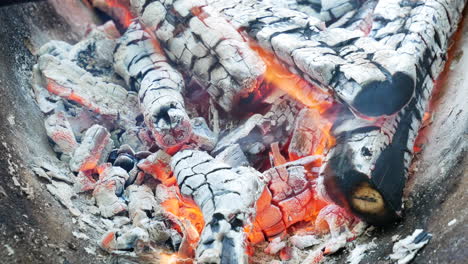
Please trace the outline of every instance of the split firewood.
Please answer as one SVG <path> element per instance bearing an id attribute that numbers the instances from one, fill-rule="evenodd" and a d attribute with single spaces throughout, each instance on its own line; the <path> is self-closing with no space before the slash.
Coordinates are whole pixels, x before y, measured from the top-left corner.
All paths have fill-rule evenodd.
<path id="1" fill-rule="evenodd" d="M 417 89 L 414 96 L 405 108 L 396 115 L 381 121 L 369 123 L 359 119 L 351 118 L 340 124 L 336 124 L 333 132 L 337 140 L 337 145 L 329 154 L 322 172 L 324 179 L 324 184 L 331 199 L 341 206 L 346 207 L 367 221 L 374 224 L 382 224 L 390 222 L 401 214 L 403 189 L 405 184 L 409 166 L 413 156 L 413 145 L 421 124 L 434 84 L 434 80 L 440 73 L 445 61 L 445 56 L 449 43 L 449 37 L 456 30 L 458 21 L 465 1 L 458 1 L 454 4 L 449 6 L 444 1 L 426 1 L 415 6 L 407 5 L 402 2 L 394 1 L 393 5 L 389 5 L 386 12 L 379 10 L 380 14 L 392 14 L 396 21 L 394 25 L 406 24 L 399 18 L 411 19 L 412 22 L 408 29 L 402 31 L 404 35 L 393 38 L 393 33 L 389 33 L 390 38 L 381 41 L 397 40 L 401 37 L 401 43 L 397 44 L 398 52 L 412 54 L 417 58 L 421 53 L 425 57 L 418 60 L 418 74 L 416 80 Z M 395 13 L 394 8 L 409 11 L 401 17 Z M 377 30 L 373 34 L 383 34 L 383 29 Z M 381 1 L 378 5 L 388 4 L 388 1 Z M 434 8 L 435 4 L 442 8 Z M 446 9 L 448 13 L 440 11 Z"/>
<path id="2" fill-rule="evenodd" d="M 131 5 L 138 15 L 142 23 L 152 31 L 161 42 L 169 58 L 183 69 L 198 82 L 202 84 L 222 108 L 227 111 L 231 110 L 235 105 L 238 99 L 245 96 L 259 86 L 265 67 L 260 57 L 250 49 L 245 38 L 229 23 L 203 0 L 197 1 L 186 0 L 164 1 L 131 0 Z"/>
<path id="3" fill-rule="evenodd" d="M 197 263 L 247 263 L 244 246 L 245 235 L 243 229 L 249 222 L 254 213 L 254 204 L 260 194 L 262 186 L 260 179 L 262 174 L 251 168 L 245 167 L 234 168 L 212 157 L 205 152 L 189 150 L 185 150 L 177 153 L 173 158 L 171 165 L 175 175 L 182 194 L 191 197 L 200 208 L 203 213 L 205 224 L 196 253 Z"/>
<path id="4" fill-rule="evenodd" d="M 189 140 L 192 132 L 190 120 L 185 110 L 183 97 L 181 93 L 184 87 L 184 80 L 180 73 L 171 66 L 158 48 L 155 42 L 148 33 L 144 31 L 138 22 L 134 22 L 129 27 L 126 32 L 120 40 L 114 55 L 115 65 L 115 69 L 126 81 L 131 88 L 138 91 L 140 107 L 144 116 L 145 122 L 150 129 L 158 145 L 162 148 L 168 148 L 180 145 Z"/>
<path id="5" fill-rule="evenodd" d="M 113 142 L 107 129 L 99 125 L 95 125 L 87 130 L 79 146 L 75 150 L 70 161 L 70 169 L 75 172 L 82 171 L 93 170 L 99 165 L 105 162 L 113 147 Z"/>

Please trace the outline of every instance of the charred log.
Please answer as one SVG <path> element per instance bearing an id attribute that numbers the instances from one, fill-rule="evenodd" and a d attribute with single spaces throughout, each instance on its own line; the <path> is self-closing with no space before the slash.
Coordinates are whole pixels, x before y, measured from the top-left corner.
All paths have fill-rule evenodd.
<path id="1" fill-rule="evenodd" d="M 426 1 L 413 6 L 406 2 L 395 1 L 387 7 L 385 14 L 397 18 L 393 25 L 406 26 L 404 19 L 411 19 L 413 24 L 404 30 L 405 34 L 401 35 L 401 39 L 392 33 L 388 33 L 390 37 L 380 40 L 387 42 L 400 40 L 395 46 L 400 53 L 415 54 L 419 66 L 416 81 L 416 91 L 415 95 L 406 107 L 397 115 L 386 119 L 379 123 L 371 123 L 356 119 L 351 119 L 336 126 L 334 132 L 337 139 L 337 145 L 330 153 L 322 174 L 327 192 L 331 199 L 338 204 L 349 208 L 355 213 L 367 221 L 374 224 L 383 224 L 388 223 L 401 215 L 403 190 L 408 172 L 408 168 L 412 158 L 414 141 L 421 125 L 422 119 L 433 89 L 435 79 L 440 73 L 445 62 L 445 53 L 448 48 L 450 35 L 455 31 L 465 1 L 458 1 L 449 7 L 447 2 L 439 1 Z M 385 31 L 377 23 L 373 35 L 381 34 Z M 394 12 L 393 7 L 397 10 L 402 9 L 408 13 Z M 378 5 L 376 12 L 384 13 Z M 383 1 L 380 5 L 389 4 L 389 1 Z M 425 25 L 424 29 L 414 25 L 418 25 Z M 448 13 L 442 12 L 444 8 Z M 418 58 L 419 54 L 424 55 Z"/>
<path id="2" fill-rule="evenodd" d="M 163 54 L 158 50 L 157 45 L 148 33 L 143 30 L 138 22 L 133 22 L 120 40 L 114 56 L 115 62 L 115 69 L 126 81 L 129 86 L 138 91 L 140 107 L 143 113 L 145 121 L 152 133 L 158 145 L 162 148 L 168 148 L 180 145 L 186 142 L 190 139 L 192 131 L 191 127 L 190 120 L 185 110 L 183 97 L 181 93 L 184 87 L 184 81 L 182 75 L 169 64 Z"/>
<path id="3" fill-rule="evenodd" d="M 171 165 L 175 175 L 182 194 L 191 197 L 200 208 L 203 213 L 205 224 L 196 253 L 197 263 L 246 263 L 244 244 L 245 236 L 243 228 L 250 220 L 254 212 L 254 204 L 261 191 L 261 174 L 250 167 L 241 167 L 233 168 L 217 159 L 215 159 L 205 152 L 186 150 L 177 153 L 173 158 Z"/>
<path id="4" fill-rule="evenodd" d="M 156 36 L 161 42 L 167 54 L 171 60 L 180 66 L 204 86 L 217 103 L 227 111 L 231 110 L 239 98 L 245 96 L 260 84 L 265 67 L 261 60 L 249 47 L 245 39 L 221 16 L 207 4 L 204 0 L 198 1 L 179 0 L 173 1 L 154 1 L 132 0 L 131 4 L 145 26 L 152 30 Z"/>
<path id="5" fill-rule="evenodd" d="M 263 2 L 248 0 L 239 0 L 235 3 L 226 3 L 226 1 L 213 1 L 213 6 L 221 12 L 239 29 L 244 29 L 264 49 L 273 52 L 280 61 L 288 65 L 312 84 L 333 91 L 337 97 L 362 115 L 371 116 L 391 115 L 402 109 L 414 95 L 416 73 L 414 58 L 407 54 L 399 53 L 369 37 L 365 37 L 362 31 L 339 28 L 325 28 L 322 21 L 308 16 L 303 13 L 279 7 Z"/>

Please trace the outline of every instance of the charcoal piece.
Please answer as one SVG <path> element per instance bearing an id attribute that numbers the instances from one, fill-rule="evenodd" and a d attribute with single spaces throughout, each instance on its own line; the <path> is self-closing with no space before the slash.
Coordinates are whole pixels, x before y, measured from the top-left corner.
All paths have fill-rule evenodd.
<path id="1" fill-rule="evenodd" d="M 294 125 L 297 115 L 301 109 L 302 105 L 293 101 L 289 96 L 282 96 L 274 102 L 269 110 L 265 115 L 257 114 L 253 115 L 239 126 L 220 138 L 212 153 L 218 154 L 225 149 L 233 145 L 238 144 L 251 162 L 255 160 L 259 153 L 266 150 L 271 143 L 279 141 L 282 145 L 286 143 Z"/>
<path id="2" fill-rule="evenodd" d="M 143 185 L 129 185 L 125 191 L 129 201 L 128 208 L 129 216 L 134 226 L 140 226 L 141 222 L 146 219 L 152 218 L 154 213 L 157 211 L 158 205 L 155 199 L 154 194 L 150 187 Z"/>
<path id="3" fill-rule="evenodd" d="M 149 235 L 147 231 L 142 228 L 138 227 L 133 227 L 133 228 L 122 230 L 113 230 L 105 233 L 101 239 L 99 244 L 102 249 L 110 253 L 116 253 L 128 251 L 136 248 L 138 242 L 149 243 Z"/>
<path id="4" fill-rule="evenodd" d="M 155 179 L 157 179 L 163 182 L 169 178 L 172 174 L 170 167 L 171 156 L 162 150 L 158 150 L 157 152 L 150 155 L 144 159 L 140 160 L 137 165 L 139 169 L 140 169 L 147 174 L 151 175 Z"/>
<path id="5" fill-rule="evenodd" d="M 263 62 L 259 56 L 250 49 L 245 38 L 229 23 L 203 0 L 195 1 L 188 0 L 158 1 L 132 0 L 131 5 L 138 15 L 142 23 L 154 33 L 161 43 L 170 59 L 185 70 L 189 75 L 202 85 L 213 98 L 224 110 L 229 111 L 235 106 L 237 101 L 258 87 L 265 69 Z"/>
<path id="6" fill-rule="evenodd" d="M 233 144 L 227 147 L 215 157 L 218 160 L 229 165 L 234 168 L 242 166 L 249 166 L 249 162 L 247 158 L 239 145 L 240 144 Z"/>
<path id="7" fill-rule="evenodd" d="M 136 163 L 136 159 L 133 157 L 127 154 L 120 154 L 113 163 L 114 166 L 120 167 L 129 172 L 135 167 Z"/>
<path id="8" fill-rule="evenodd" d="M 48 137 L 56 144 L 59 151 L 66 154 L 72 154 L 73 152 L 78 146 L 74 133 L 68 120 L 64 112 L 56 112 L 46 118 L 45 123 L 46 132 Z"/>
<path id="9" fill-rule="evenodd" d="M 197 262 L 202 263 L 246 263 L 244 244 L 245 235 L 243 229 L 253 215 L 255 202 L 259 196 L 262 189 L 261 174 L 253 169 L 246 167 L 233 168 L 222 162 L 215 159 L 205 152 L 190 150 L 184 150 L 176 154 L 172 159 L 171 164 L 182 194 L 191 197 L 200 208 L 203 214 L 205 224 L 196 253 Z"/>
<path id="10" fill-rule="evenodd" d="M 191 139 L 191 141 L 195 143 L 196 146 L 202 150 L 209 151 L 213 150 L 213 149 L 216 145 L 218 138 L 217 134 L 214 133 L 208 126 L 204 118 L 200 117 L 196 118 L 193 118 L 191 121 L 193 132 Z"/>
<path id="11" fill-rule="evenodd" d="M 315 154 L 320 154 L 332 144 L 328 136 L 328 132 L 332 124 L 327 120 L 322 117 L 318 110 L 305 108 L 299 112 L 294 130 L 288 150 L 289 156 L 296 159 Z"/>
<path id="12" fill-rule="evenodd" d="M 125 183 L 129 176 L 126 171 L 119 167 L 114 167 L 110 165 L 107 165 L 100 174 L 98 182 L 97 182 L 93 191 L 93 196 L 99 209 L 102 216 L 108 218 L 121 213 L 127 211 L 127 206 L 123 200 L 118 196 L 121 196 L 124 190 Z"/>
<path id="13" fill-rule="evenodd" d="M 165 57 L 149 34 L 143 30 L 140 24 L 136 21 L 131 24 L 123 36 L 119 41 L 114 55 L 115 69 L 126 81 L 131 88 L 138 91 L 140 107 L 143 113 L 144 119 L 146 124 L 150 129 L 158 146 L 165 149 L 181 145 L 189 140 L 191 135 L 191 127 L 190 120 L 185 110 L 184 101 L 181 93 L 184 87 L 184 81 L 182 75 L 171 66 L 167 61 Z"/>
<path id="14" fill-rule="evenodd" d="M 70 169 L 75 172 L 81 171 L 92 170 L 102 163 L 107 160 L 108 156 L 111 151 L 113 147 L 113 142 L 107 129 L 99 125 L 94 125 L 86 131 L 81 143 L 75 150 L 70 161 Z"/>

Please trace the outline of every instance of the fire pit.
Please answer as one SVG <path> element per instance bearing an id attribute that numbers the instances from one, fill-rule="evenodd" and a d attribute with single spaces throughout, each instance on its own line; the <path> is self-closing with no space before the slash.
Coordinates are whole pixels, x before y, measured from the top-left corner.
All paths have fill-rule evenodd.
<path id="1" fill-rule="evenodd" d="M 417 260 L 462 263 L 466 256 L 461 246 L 447 247 L 445 243 L 466 237 L 466 211 L 460 203 L 466 181 L 466 110 L 462 49 L 452 43 L 464 44 L 463 28 L 454 37 L 465 1 L 303 1 L 188 1 L 98 0 L 94 1 L 52 1 L 0 7 L 4 26 L 0 34 L 11 37 L 1 45 L 2 117 L 5 122 L 2 137 L 4 181 L 0 194 L 3 203 L 1 227 L 5 243 L 4 258 L 10 262 L 117 263 L 275 263 L 366 262 L 410 261 L 421 248 L 432 240 Z M 446 60 L 452 62 L 443 72 Z"/>

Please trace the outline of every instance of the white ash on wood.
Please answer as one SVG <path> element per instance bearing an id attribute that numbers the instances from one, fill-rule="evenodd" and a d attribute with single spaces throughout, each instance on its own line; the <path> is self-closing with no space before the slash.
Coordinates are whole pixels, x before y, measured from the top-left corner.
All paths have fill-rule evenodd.
<path id="1" fill-rule="evenodd" d="M 212 157 L 204 151 L 185 150 L 177 153 L 170 162 L 182 194 L 193 198 L 203 213 L 205 224 L 196 253 L 197 261 L 201 263 L 246 263 L 244 244 L 245 236 L 243 228 L 249 222 L 255 211 L 254 204 L 260 194 L 262 186 L 260 173 L 250 167 L 240 167 L 234 168 Z"/>
<path id="2" fill-rule="evenodd" d="M 75 150 L 70 161 L 70 169 L 75 172 L 82 171 L 93 170 L 99 165 L 105 162 L 107 158 L 113 147 L 113 142 L 108 131 L 103 127 L 99 125 L 95 125 L 87 130 L 79 146 Z"/>
<path id="3" fill-rule="evenodd" d="M 310 83 L 332 91 L 340 99 L 356 111 L 364 115 L 371 116 L 391 115 L 395 113 L 408 103 L 414 93 L 416 76 L 413 58 L 407 54 L 399 53 L 371 38 L 367 37 L 360 30 L 350 30 L 342 28 L 326 28 L 321 20 L 308 16 L 303 13 L 275 6 L 267 3 L 247 0 L 240 0 L 237 5 L 227 4 L 226 6 L 219 2 L 215 5 L 226 18 L 238 28 L 243 29 L 264 49 L 274 53 L 279 60 L 292 68 L 293 72 L 297 72 Z"/>
<path id="4" fill-rule="evenodd" d="M 35 91 L 41 107 L 47 114 L 55 110 L 59 110 L 64 107 L 58 102 L 57 97 L 50 96 L 49 93 L 78 104 L 102 116 L 115 119 L 118 125 L 125 128 L 135 126 L 138 106 L 136 94 L 127 91 L 116 80 L 112 65 L 112 55 L 116 44 L 116 40 L 103 33 L 101 27 L 93 30 L 87 38 L 73 46 L 61 41 L 48 42 L 38 52 L 39 57 L 35 77 Z"/>
<path id="5" fill-rule="evenodd" d="M 189 0 L 159 1 L 131 0 L 131 5 L 144 25 L 150 29 L 160 41 L 168 57 L 203 86 L 214 99 L 224 110 L 229 111 L 234 107 L 239 98 L 245 96 L 260 85 L 265 67 L 260 57 L 250 49 L 245 38 L 229 23 L 203 0 L 193 1 Z"/>
<path id="6" fill-rule="evenodd" d="M 422 58 L 417 58 L 418 70 L 415 94 L 409 103 L 396 115 L 375 123 L 367 123 L 357 118 L 351 118 L 336 126 L 334 134 L 337 138 L 337 146 L 329 154 L 327 163 L 323 170 L 324 183 L 331 198 L 339 205 L 350 208 L 354 212 L 373 224 L 386 223 L 401 215 L 402 207 L 402 196 L 410 163 L 413 156 L 413 146 L 417 135 L 433 89 L 435 80 L 442 70 L 449 43 L 449 38 L 455 31 L 464 5 L 464 1 L 457 1 L 456 5 L 448 6 L 440 1 L 426 1 L 422 4 L 417 6 L 418 13 L 411 15 L 411 21 L 420 21 L 404 31 L 411 41 L 404 38 L 398 47 L 398 52 L 410 54 L 424 54 Z M 392 9 L 387 14 L 396 7 L 412 12 L 416 6 L 403 8 L 407 5 L 402 2 L 393 2 Z M 426 32 L 435 32 L 430 35 L 431 39 L 426 40 L 420 36 L 430 37 L 419 32 L 422 22 Z M 441 5 L 451 12 L 441 17 L 441 12 L 432 6 Z M 397 19 L 395 24 L 405 24 L 394 12 L 392 18 Z M 402 13 L 403 18 L 410 15 Z M 419 35 L 416 39 L 410 36 L 414 35 Z M 427 23 L 427 19 L 431 19 L 432 23 Z M 452 22 L 447 26 L 448 21 Z M 372 33 L 377 34 L 378 30 Z"/>
<path id="7" fill-rule="evenodd" d="M 116 71 L 125 79 L 130 88 L 138 91 L 140 107 L 144 116 L 145 122 L 150 129 L 158 145 L 162 148 L 168 148 L 180 145 L 188 141 L 191 135 L 191 126 L 189 118 L 185 110 L 184 101 L 183 97 L 181 93 L 184 88 L 184 81 L 182 75 L 169 64 L 163 54 L 158 49 L 157 45 L 148 33 L 144 31 L 138 22 L 133 22 L 119 41 L 114 55 L 115 67 Z"/>

